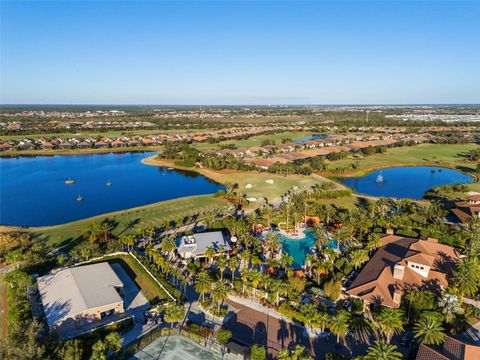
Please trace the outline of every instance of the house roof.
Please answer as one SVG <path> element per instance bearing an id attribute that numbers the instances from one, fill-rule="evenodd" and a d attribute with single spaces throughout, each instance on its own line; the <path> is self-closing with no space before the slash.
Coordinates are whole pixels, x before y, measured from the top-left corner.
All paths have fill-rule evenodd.
<path id="1" fill-rule="evenodd" d="M 228 252 L 232 249 L 224 237 L 222 231 L 216 231 L 212 232 L 197 233 L 190 236 L 184 236 L 178 239 L 177 240 L 177 251 L 180 253 L 189 251 L 198 256 L 204 254 L 208 247 L 213 246 L 217 250 L 222 244 Z"/>
<path id="2" fill-rule="evenodd" d="M 38 278 L 37 282 L 47 322 L 51 326 L 59 322 L 76 316 L 88 310 L 102 306 L 122 302 L 121 298 L 114 287 L 123 287 L 123 284 L 111 267 L 106 261 L 100 263 L 64 269 L 53 274 L 49 274 Z"/>
<path id="3" fill-rule="evenodd" d="M 402 292 L 407 288 L 412 286 L 421 287 L 438 286 L 448 286 L 448 276 L 452 271 L 454 263 L 460 256 L 454 248 L 440 243 L 433 239 L 424 240 L 393 235 L 386 235 L 381 238 L 381 246 L 376 252 L 364 268 L 347 289 L 348 294 L 361 297 L 372 302 L 380 302 L 387 306 L 398 307 L 399 303 L 393 302 L 394 292 L 398 290 Z M 396 264 L 405 265 L 409 261 L 429 266 L 430 270 L 427 278 L 407 266 L 403 270 L 403 279 L 394 279 L 394 268 Z"/>
<path id="4" fill-rule="evenodd" d="M 470 344 L 447 335 L 444 342 L 441 347 L 434 347 L 421 344 L 415 360 L 475 360 L 480 359 L 480 346 Z"/>

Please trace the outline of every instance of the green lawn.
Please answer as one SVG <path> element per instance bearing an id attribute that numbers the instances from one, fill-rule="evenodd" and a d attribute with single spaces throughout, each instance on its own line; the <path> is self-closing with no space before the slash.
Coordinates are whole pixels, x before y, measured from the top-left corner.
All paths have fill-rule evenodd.
<path id="1" fill-rule="evenodd" d="M 3 279 L 3 275 L 1 276 L 0 277 L 0 339 L 1 339 L 5 338 L 8 334 L 8 329 L 7 324 L 8 326 L 7 318 L 8 312 L 7 293 L 5 283 Z"/>
<path id="2" fill-rule="evenodd" d="M 350 158 L 333 162 L 329 166 L 329 170 L 335 173 L 335 169 L 341 168 L 353 163 L 359 163 L 359 169 L 355 171 L 349 171 L 341 174 L 346 176 L 357 175 L 361 175 L 373 170 L 390 166 L 409 165 L 437 165 L 450 167 L 469 172 L 474 169 L 477 163 L 469 161 L 459 154 L 465 153 L 470 150 L 480 148 L 477 144 L 458 144 L 453 145 L 439 144 L 423 144 L 415 146 L 407 147 L 391 148 L 384 154 L 378 154 L 362 158 Z"/>
<path id="3" fill-rule="evenodd" d="M 202 195 L 175 199 L 135 208 L 102 215 L 61 225 L 48 227 L 30 228 L 29 231 L 39 239 L 44 239 L 50 244 L 59 247 L 70 247 L 88 227 L 94 221 L 101 221 L 108 218 L 115 225 L 113 232 L 116 236 L 123 232 L 129 232 L 134 231 L 132 227 L 138 225 L 152 227 L 164 225 L 166 221 L 175 220 L 181 217 L 188 216 L 219 208 L 222 209 L 229 205 L 224 201 L 216 198 L 212 195 Z"/>
<path id="4" fill-rule="evenodd" d="M 194 145 L 198 150 L 203 151 L 214 150 L 220 149 L 219 144 L 225 145 L 230 144 L 235 144 L 237 148 L 257 146 L 260 146 L 264 140 L 272 140 L 276 142 L 276 144 L 280 144 L 283 138 L 289 138 L 293 140 L 300 139 L 306 136 L 314 134 L 314 132 L 308 131 L 303 132 L 297 131 L 290 131 L 288 132 L 284 132 L 273 134 L 253 136 L 247 139 L 243 140 L 230 140 L 215 144 L 205 143 L 198 143 Z"/>

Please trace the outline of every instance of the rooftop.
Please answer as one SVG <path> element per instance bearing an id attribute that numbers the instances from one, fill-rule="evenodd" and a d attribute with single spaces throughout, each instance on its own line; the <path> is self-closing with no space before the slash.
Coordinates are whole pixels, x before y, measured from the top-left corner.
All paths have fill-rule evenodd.
<path id="1" fill-rule="evenodd" d="M 107 262 L 100 263 L 64 269 L 52 274 L 45 275 L 37 279 L 40 294 L 47 322 L 51 327 L 57 323 L 82 313 L 90 309 L 106 305 L 122 302 L 122 299 L 115 288 L 124 286 L 122 282 Z"/>

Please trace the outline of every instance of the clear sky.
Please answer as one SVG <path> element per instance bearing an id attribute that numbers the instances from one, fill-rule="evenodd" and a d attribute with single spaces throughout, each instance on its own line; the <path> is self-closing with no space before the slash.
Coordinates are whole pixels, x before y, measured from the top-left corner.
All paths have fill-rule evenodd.
<path id="1" fill-rule="evenodd" d="M 52 1 L 9 2 L 1 1 L 1 67 L 0 102 L 6 104 L 321 104 L 480 103 L 480 2 L 444 2 L 426 1 L 416 2 L 314 1 L 220 2 L 208 1 L 136 2 Z"/>

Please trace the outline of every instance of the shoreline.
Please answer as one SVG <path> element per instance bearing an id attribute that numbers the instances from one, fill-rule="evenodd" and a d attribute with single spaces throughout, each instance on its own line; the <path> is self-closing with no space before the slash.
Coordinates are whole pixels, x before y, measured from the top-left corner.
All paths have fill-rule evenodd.
<path id="1" fill-rule="evenodd" d="M 9 151 L 5 151 L 0 153 L 0 158 L 9 158 L 25 156 L 26 157 L 45 156 L 68 155 L 77 155 L 100 154 L 116 153 L 137 152 L 144 152 L 159 151 L 160 147 L 158 146 L 147 146 L 145 147 L 133 147 L 111 148 L 71 149 L 63 150 L 59 149 L 47 150 L 31 150 Z"/>

